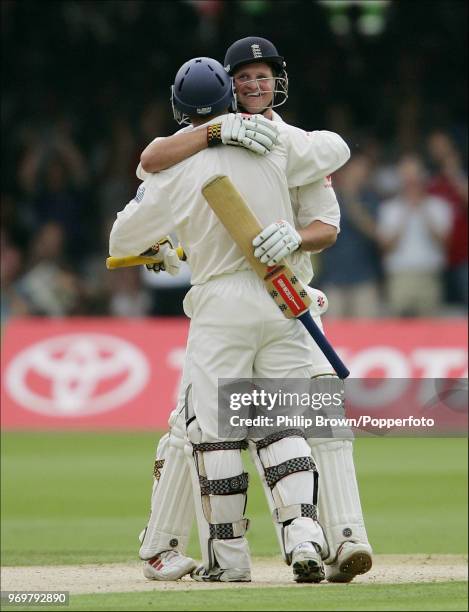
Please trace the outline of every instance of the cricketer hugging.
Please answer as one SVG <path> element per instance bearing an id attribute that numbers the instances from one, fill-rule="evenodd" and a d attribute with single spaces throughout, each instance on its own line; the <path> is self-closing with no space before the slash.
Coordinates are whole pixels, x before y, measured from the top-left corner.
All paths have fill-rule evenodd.
<path id="1" fill-rule="evenodd" d="M 310 287 L 313 276 L 310 254 L 332 246 L 340 229 L 340 211 L 329 176 L 349 159 L 350 151 L 340 135 L 327 131 L 307 132 L 285 123 L 273 109 L 287 100 L 288 82 L 285 60 L 269 40 L 249 36 L 230 45 L 223 64 L 204 56 L 187 61 L 178 71 L 170 94 L 175 120 L 188 125 L 169 138 L 157 138 L 143 151 L 137 173 L 142 182 L 135 198 L 118 214 L 110 235 L 110 262 L 127 257 L 125 265 L 143 263 L 155 270 L 177 274 L 183 250 L 191 271 L 191 288 L 184 300 L 184 312 L 191 319 L 185 361 L 177 405 L 169 418 L 169 431 L 158 443 L 149 521 L 140 538 L 144 577 L 153 580 L 177 580 L 188 574 L 196 581 L 246 582 L 251 580 L 251 558 L 246 533 L 249 523 L 245 514 L 249 475 L 244 471 L 241 451 L 246 448 L 260 476 L 283 557 L 297 582 L 347 582 L 371 569 L 372 555 L 363 520 L 350 438 L 307 438 L 302 428 L 277 428 L 264 437 L 248 437 L 241 427 L 237 435 L 219 435 L 218 383 L 222 379 L 317 379 L 336 387 L 349 373 L 323 334 L 320 315 L 328 305 L 324 295 Z M 185 554 L 194 518 L 197 523 L 202 561 L 199 565 Z M 174 248 L 169 235 L 178 235 L 179 251 Z"/>

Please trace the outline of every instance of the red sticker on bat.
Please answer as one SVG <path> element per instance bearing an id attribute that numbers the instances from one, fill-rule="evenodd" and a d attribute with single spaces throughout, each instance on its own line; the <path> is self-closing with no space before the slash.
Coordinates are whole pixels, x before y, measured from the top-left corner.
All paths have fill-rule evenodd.
<path id="1" fill-rule="evenodd" d="M 301 314 L 308 309 L 307 305 L 303 301 L 285 274 L 282 274 L 272 280 L 272 283 L 280 294 L 284 299 L 286 304 L 295 317 Z"/>

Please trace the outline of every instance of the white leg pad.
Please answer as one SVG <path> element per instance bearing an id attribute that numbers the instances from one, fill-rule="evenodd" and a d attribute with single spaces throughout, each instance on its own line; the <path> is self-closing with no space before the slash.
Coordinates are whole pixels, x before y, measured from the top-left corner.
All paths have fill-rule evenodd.
<path id="1" fill-rule="evenodd" d="M 216 559 L 221 569 L 235 568 L 240 569 L 250 569 L 250 555 L 248 543 L 244 536 L 232 539 L 213 539 L 212 544 Z M 204 453 L 204 460 L 206 473 L 209 480 L 217 480 L 239 475 L 244 471 L 240 450 L 226 450 L 224 451 L 213 451 Z M 211 511 L 211 523 L 215 524 L 226 523 L 236 523 L 243 520 L 246 498 L 245 494 L 234 495 L 211 495 L 209 500 Z"/>
<path id="2" fill-rule="evenodd" d="M 264 469 L 257 452 L 255 442 L 249 440 L 249 452 L 253 463 L 257 470 L 262 484 L 269 509 L 270 514 L 274 521 L 274 525 L 280 549 L 282 553 L 285 562 L 288 562 L 285 552 L 283 536 L 283 525 L 275 519 L 276 505 L 270 488 L 267 484 L 265 477 Z"/>
<path id="3" fill-rule="evenodd" d="M 184 413 L 173 412 L 170 419 L 170 432 L 161 439 L 157 449 L 157 463 L 164 459 L 164 464 L 155 473 L 156 477 L 153 486 L 150 519 L 139 552 L 140 559 L 146 560 L 165 550 L 178 550 L 183 555 L 187 547 L 191 528 L 194 518 L 194 509 L 192 491 L 192 485 L 184 451 L 185 442 L 184 437 Z"/>
<path id="4" fill-rule="evenodd" d="M 306 441 L 300 437 L 285 437 L 257 451 L 260 461 L 255 463 L 259 470 L 259 462 L 262 467 L 261 475 L 270 508 L 273 509 L 273 517 L 278 525 L 278 534 L 285 560 L 290 563 L 291 552 L 299 544 L 306 541 L 316 543 L 323 549 L 326 545 L 322 529 L 317 520 L 312 516 L 302 516 L 301 509 L 306 505 L 310 508 L 315 505 L 317 473 L 313 464 L 309 469 L 293 472 L 279 478 L 272 487 L 272 479 L 277 465 L 279 475 L 289 469 L 288 465 L 294 465 L 299 462 L 308 464 L 311 460 L 311 450 Z"/>
<path id="5" fill-rule="evenodd" d="M 312 453 L 321 477 L 318 499 L 318 514 L 319 520 L 324 530 L 329 547 L 329 556 L 324 560 L 328 563 L 334 562 L 339 546 L 345 541 L 359 542 L 369 544 L 364 523 L 353 459 L 353 451 L 352 442 L 348 440 L 320 439 L 308 439 Z"/>
<path id="6" fill-rule="evenodd" d="M 187 442 L 185 450 L 192 481 L 195 507 L 203 565 L 209 571 L 219 568 L 224 570 L 233 569 L 250 570 L 250 553 L 248 543 L 244 535 L 249 522 L 243 518 L 246 502 L 246 494 L 215 494 L 219 490 L 233 490 L 240 481 L 248 476 L 243 474 L 243 467 L 240 449 L 226 450 L 193 450 L 198 443 L 193 422 L 188 433 L 194 442 Z M 230 537 L 223 536 L 229 532 Z"/>

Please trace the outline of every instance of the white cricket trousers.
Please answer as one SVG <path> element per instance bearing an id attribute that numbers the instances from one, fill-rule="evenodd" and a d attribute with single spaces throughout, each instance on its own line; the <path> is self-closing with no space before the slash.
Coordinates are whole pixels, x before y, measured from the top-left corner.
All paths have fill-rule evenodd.
<path id="1" fill-rule="evenodd" d="M 184 378 L 192 383 L 191 403 L 205 442 L 218 441 L 218 428 L 217 424 L 218 406 L 217 385 L 220 378 L 234 379 L 241 378 L 309 378 L 319 373 L 330 372 L 331 368 L 301 323 L 294 319 L 286 319 L 267 292 L 263 283 L 253 271 L 244 271 L 218 277 L 204 284 L 193 286 L 184 299 L 184 311 L 191 320 L 187 349 Z M 321 325 L 320 318 L 316 317 L 316 322 Z"/>

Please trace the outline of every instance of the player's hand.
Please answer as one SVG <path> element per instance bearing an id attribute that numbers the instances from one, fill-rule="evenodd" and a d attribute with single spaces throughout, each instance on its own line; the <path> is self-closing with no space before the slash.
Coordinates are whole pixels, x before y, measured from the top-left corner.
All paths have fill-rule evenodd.
<path id="1" fill-rule="evenodd" d="M 300 247 L 302 240 L 301 236 L 291 224 L 284 220 L 281 220 L 263 229 L 262 232 L 255 237 L 252 244 L 255 248 L 254 254 L 261 262 L 270 266 L 279 263 L 279 261 Z"/>
<path id="2" fill-rule="evenodd" d="M 256 114 L 254 115 L 243 115 L 243 120 L 246 130 L 245 139 L 252 140 L 259 145 L 264 146 L 267 150 L 264 154 L 266 154 L 274 148 L 278 141 L 278 137 L 279 133 L 277 125 L 272 121 L 267 119 L 261 114 Z M 243 146 L 250 148 L 250 146 L 243 142 Z"/>
<path id="3" fill-rule="evenodd" d="M 174 276 L 179 273 L 181 262 L 175 249 L 171 238 L 168 236 L 159 241 L 150 249 L 144 253 L 147 256 L 155 256 L 155 263 L 146 265 L 147 269 L 157 273 L 164 271 L 168 272 L 170 275 Z"/>
<path id="4" fill-rule="evenodd" d="M 261 115 L 244 116 L 240 114 L 228 114 L 223 117 L 221 124 L 221 140 L 223 144 L 242 146 L 260 155 L 265 155 L 270 152 L 277 142 L 278 138 L 278 129 L 272 121 L 266 119 Z"/>

